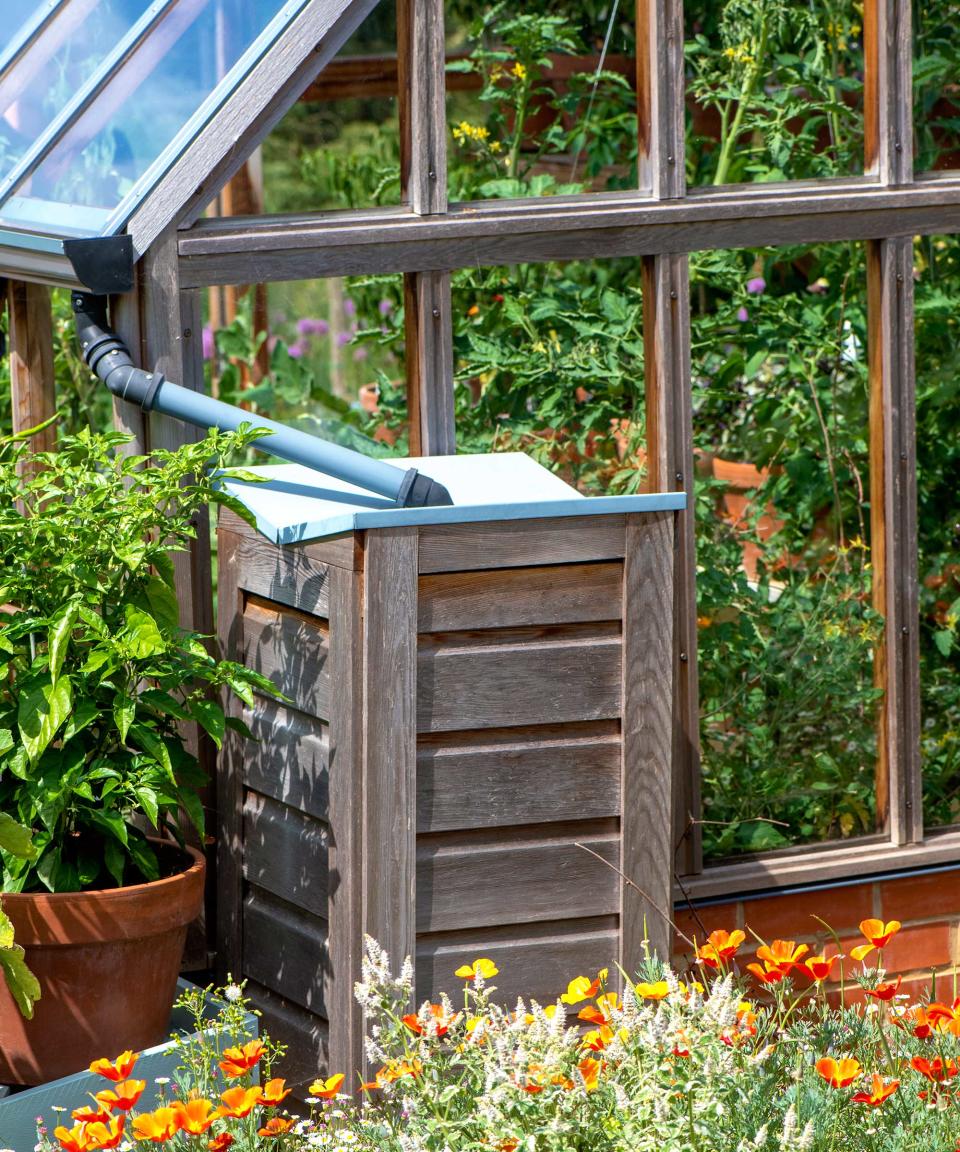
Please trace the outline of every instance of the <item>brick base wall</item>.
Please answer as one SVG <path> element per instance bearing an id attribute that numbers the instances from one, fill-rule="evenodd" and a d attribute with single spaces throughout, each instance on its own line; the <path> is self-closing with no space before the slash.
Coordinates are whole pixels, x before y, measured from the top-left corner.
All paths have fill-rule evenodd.
<path id="1" fill-rule="evenodd" d="M 812 953 L 837 951 L 832 936 L 815 917 L 828 923 L 840 938 L 843 952 L 863 941 L 857 925 L 864 919 L 900 920 L 903 927 L 883 952 L 884 967 L 890 975 L 903 977 L 902 991 L 914 999 L 931 990 L 931 973 L 935 974 L 938 999 L 953 999 L 955 984 L 960 991 L 960 867 L 907 874 L 882 876 L 841 885 L 743 896 L 728 901 L 690 906 L 678 904 L 675 909 L 675 964 L 681 972 L 689 967 L 693 949 L 680 937 L 679 931 L 702 943 L 705 935 L 719 928 L 748 932 L 738 958 L 743 966 L 752 959 L 756 944 L 754 934 L 769 943 L 776 937 L 809 944 Z M 861 967 L 846 959 L 847 970 Z"/>

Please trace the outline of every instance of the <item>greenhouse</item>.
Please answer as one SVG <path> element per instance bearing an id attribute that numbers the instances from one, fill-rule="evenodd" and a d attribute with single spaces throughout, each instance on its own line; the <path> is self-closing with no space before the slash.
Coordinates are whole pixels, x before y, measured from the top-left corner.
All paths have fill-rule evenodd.
<path id="1" fill-rule="evenodd" d="M 960 395 L 960 107 L 955 5 L 944 0 L 663 0 L 505 3 L 465 0 L 9 0 L 0 34 L 0 264 L 5 306 L 0 406 L 0 1095 L 0 1149 L 83 1152 L 149 1140 L 176 1150 L 341 1147 L 399 1151 L 845 1147 L 869 1152 L 957 1146 L 960 1039 Z"/>

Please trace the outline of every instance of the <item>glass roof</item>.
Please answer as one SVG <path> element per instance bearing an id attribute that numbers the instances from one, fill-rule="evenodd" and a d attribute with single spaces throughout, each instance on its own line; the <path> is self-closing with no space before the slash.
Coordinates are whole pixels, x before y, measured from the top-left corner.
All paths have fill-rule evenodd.
<path id="1" fill-rule="evenodd" d="M 119 232 L 159 178 L 210 123 L 234 89 L 309 0 L 86 0 L 2 0 L 4 22 L 0 28 L 0 231 L 21 233 L 24 246 L 32 246 L 30 239 L 107 235 Z"/>

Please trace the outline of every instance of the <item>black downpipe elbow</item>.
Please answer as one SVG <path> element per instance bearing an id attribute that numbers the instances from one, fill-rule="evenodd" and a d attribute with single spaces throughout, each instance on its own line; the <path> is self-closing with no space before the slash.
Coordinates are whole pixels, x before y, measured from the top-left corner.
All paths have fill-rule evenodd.
<path id="1" fill-rule="evenodd" d="M 74 292 L 72 296 L 73 309 L 76 319 L 77 334 L 84 360 L 88 366 L 103 382 L 112 393 L 122 399 L 136 404 L 148 412 L 164 379 L 161 373 L 150 373 L 134 366 L 129 352 L 122 340 L 110 329 L 107 311 L 107 297 L 86 293 Z"/>

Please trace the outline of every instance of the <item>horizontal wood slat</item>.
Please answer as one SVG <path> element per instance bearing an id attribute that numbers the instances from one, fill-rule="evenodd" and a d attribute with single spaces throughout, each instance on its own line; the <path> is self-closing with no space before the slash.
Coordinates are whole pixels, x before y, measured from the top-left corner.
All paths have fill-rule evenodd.
<path id="1" fill-rule="evenodd" d="M 326 995 L 329 973 L 329 955 L 327 943 L 327 922 L 281 901 L 259 889 L 252 888 L 243 902 L 243 972 L 266 988 L 322 1017 L 327 1018 Z"/>
<path id="2" fill-rule="evenodd" d="M 616 563 L 551 565 L 543 567 L 445 573 L 420 577 L 417 626 L 421 632 L 466 630 L 512 626 L 621 619 L 622 611 L 622 565 Z"/>
<path id="3" fill-rule="evenodd" d="M 417 687 L 417 724 L 419 732 L 436 732 L 463 729 L 561 723 L 612 718 L 619 715 L 621 691 L 621 644 L 618 636 L 582 637 L 567 641 L 481 646 L 422 648 L 418 654 Z"/>
<path id="4" fill-rule="evenodd" d="M 420 743 L 417 758 L 417 828 L 419 833 L 615 816 L 619 813 L 621 745 L 616 722 L 611 723 L 602 731 L 583 736 L 578 729 L 534 729 L 524 737 L 497 736 L 488 743 L 459 744 L 455 735 L 449 744 Z"/>
<path id="5" fill-rule="evenodd" d="M 327 825 L 288 806 L 249 791 L 244 800 L 243 817 L 244 837 L 243 870 L 246 880 L 296 906 L 323 918 L 328 916 L 328 857 L 329 831 Z"/>
<path id="6" fill-rule="evenodd" d="M 519 997 L 536 1000 L 543 1005 L 554 1003 L 576 975 L 595 975 L 604 966 L 613 973 L 618 950 L 617 927 L 589 928 L 578 922 L 568 924 L 560 922 L 546 926 L 535 934 L 512 939 L 488 938 L 482 931 L 457 935 L 451 939 L 442 934 L 418 942 L 416 964 L 417 1002 L 445 990 L 455 995 L 459 984 L 453 974 L 460 965 L 472 962 L 478 955 L 494 959 L 499 971 L 494 980 L 497 1002 L 512 1004 Z"/>
<path id="7" fill-rule="evenodd" d="M 248 598 L 245 603 L 243 617 L 244 663 L 268 677 L 280 692 L 301 711 L 318 718 L 327 718 L 329 713 L 328 635 L 326 627 L 315 618 L 267 601 Z"/>
<path id="8" fill-rule="evenodd" d="M 243 709 L 242 718 L 254 734 L 255 740 L 242 742 L 239 754 L 242 758 L 245 784 L 254 790 L 320 819 L 327 818 L 329 795 L 329 734 L 327 726 L 315 718 L 258 696 L 253 710 Z"/>
<path id="9" fill-rule="evenodd" d="M 267 1033 L 272 1040 L 288 1047 L 281 1068 L 288 1087 L 292 1088 L 296 1098 L 306 1100 L 308 1086 L 321 1074 L 328 1075 L 328 1053 L 329 1029 L 327 1020 L 306 1011 L 287 999 L 252 981 L 247 981 L 246 992 L 254 1006 L 262 1013 L 261 1031 Z M 343 1091 L 349 1091 L 353 1087 L 348 1073 Z"/>
<path id="10" fill-rule="evenodd" d="M 239 587 L 251 593 L 325 619 L 329 613 L 328 566 L 313 559 L 296 547 L 280 549 L 263 539 L 244 537 L 239 540 L 233 561 L 236 566 Z"/>
<path id="11" fill-rule="evenodd" d="M 597 517 L 450 525 L 423 526 L 419 533 L 419 569 L 421 574 L 556 564 L 618 559 L 624 556 L 625 518 L 616 514 Z"/>
<path id="12" fill-rule="evenodd" d="M 317 563 L 352 570 L 362 567 L 361 559 L 362 555 L 355 533 L 345 533 L 320 540 L 303 543 L 292 543 L 283 546 L 285 551 L 302 555 Z M 218 516 L 218 528 L 251 541 L 260 548 L 271 549 L 276 546 L 244 520 L 228 509 L 220 508 Z"/>
<path id="13" fill-rule="evenodd" d="M 615 872 L 582 848 L 575 837 L 510 841 L 506 835 L 489 842 L 471 843 L 417 844 L 417 932 L 426 932 L 612 914 L 619 911 L 619 879 Z M 578 840 L 613 865 L 619 864 L 619 835 L 585 835 Z"/>

